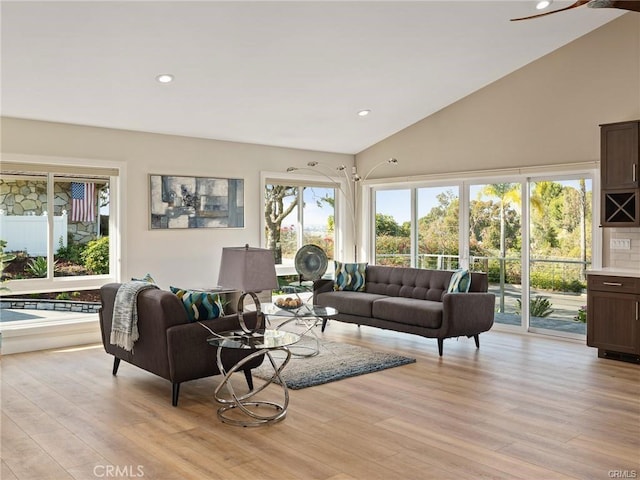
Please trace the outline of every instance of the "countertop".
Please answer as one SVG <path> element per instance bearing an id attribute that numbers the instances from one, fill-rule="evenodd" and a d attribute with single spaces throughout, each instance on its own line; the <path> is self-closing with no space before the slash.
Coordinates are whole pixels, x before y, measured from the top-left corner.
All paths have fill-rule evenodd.
<path id="1" fill-rule="evenodd" d="M 608 267 L 602 267 L 604 268 L 597 269 L 587 270 L 587 275 L 601 275 L 614 276 L 633 277 L 640 278 L 640 270 L 636 269 L 631 269 Z"/>

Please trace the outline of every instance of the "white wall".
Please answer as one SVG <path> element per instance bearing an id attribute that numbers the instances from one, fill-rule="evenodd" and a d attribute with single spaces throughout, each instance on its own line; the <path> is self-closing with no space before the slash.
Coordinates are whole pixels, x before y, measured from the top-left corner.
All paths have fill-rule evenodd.
<path id="1" fill-rule="evenodd" d="M 304 167 L 310 161 L 317 161 L 332 166 L 353 165 L 353 156 L 184 137 L 154 134 L 9 118 L 2 118 L 2 153 L 86 159 L 88 165 L 93 166 L 104 160 L 122 163 L 126 168 L 125 214 L 122 276 L 123 280 L 150 273 L 164 289 L 170 285 L 189 287 L 215 286 L 217 281 L 222 246 L 259 245 L 263 197 L 260 188 L 260 170 L 285 172 L 288 166 Z M 205 229 L 149 230 L 149 177 L 150 173 L 172 175 L 215 176 L 245 179 L 245 229 Z"/>
<path id="2" fill-rule="evenodd" d="M 599 124 L 640 119 L 640 14 L 631 12 L 615 20 L 505 77 L 361 152 L 355 156 L 358 170 L 365 172 L 382 159 L 394 157 L 399 160 L 393 176 L 409 179 L 422 175 L 598 161 L 600 157 Z M 632 241 L 632 252 L 618 253 L 617 261 L 610 257 L 604 239 L 603 266 L 629 261 L 640 269 L 640 241 Z M 627 232 L 616 233 L 616 229 L 608 229 L 607 233 L 622 238 L 631 238 Z M 388 170 L 377 170 L 371 178 L 379 178 L 389 174 Z"/>

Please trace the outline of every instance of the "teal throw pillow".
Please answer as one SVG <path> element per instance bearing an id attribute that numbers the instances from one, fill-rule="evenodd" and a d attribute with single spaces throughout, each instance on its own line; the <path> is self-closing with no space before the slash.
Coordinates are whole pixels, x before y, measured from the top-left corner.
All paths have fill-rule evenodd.
<path id="1" fill-rule="evenodd" d="M 447 293 L 468 293 L 471 283 L 471 276 L 468 270 L 464 269 L 460 269 L 455 271 L 451 277 Z"/>
<path id="2" fill-rule="evenodd" d="M 225 315 L 220 297 L 217 293 L 202 291 L 187 290 L 174 287 L 170 287 L 171 292 L 177 295 L 182 302 L 190 322 L 193 322 L 218 318 Z"/>
<path id="3" fill-rule="evenodd" d="M 338 261 L 334 261 L 335 267 L 334 291 L 365 291 L 366 271 L 367 263 L 343 263 Z"/>

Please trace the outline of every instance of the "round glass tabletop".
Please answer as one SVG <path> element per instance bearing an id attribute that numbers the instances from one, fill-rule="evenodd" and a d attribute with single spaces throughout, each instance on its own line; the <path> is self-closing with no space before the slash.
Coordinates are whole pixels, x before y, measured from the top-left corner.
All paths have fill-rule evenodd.
<path id="1" fill-rule="evenodd" d="M 272 316 L 291 317 L 299 318 L 304 317 L 320 317 L 325 318 L 334 316 L 338 314 L 338 310 L 332 307 L 327 307 L 315 305 L 310 305 L 304 304 L 297 308 L 287 309 L 289 308 L 281 308 L 274 304 L 262 304 L 261 309 L 264 314 Z"/>
<path id="2" fill-rule="evenodd" d="M 207 342 L 212 346 L 225 348 L 258 350 L 267 349 L 276 349 L 289 346 L 295 344 L 301 339 L 300 335 L 291 332 L 269 329 L 257 332 L 253 334 L 245 333 L 241 331 L 221 332 L 207 338 Z"/>

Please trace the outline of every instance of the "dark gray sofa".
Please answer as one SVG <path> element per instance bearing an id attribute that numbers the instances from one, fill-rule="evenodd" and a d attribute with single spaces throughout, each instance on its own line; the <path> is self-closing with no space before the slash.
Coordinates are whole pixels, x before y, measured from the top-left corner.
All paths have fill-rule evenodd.
<path id="1" fill-rule="evenodd" d="M 488 279 L 485 273 L 472 273 L 469 293 L 447 293 L 452 271 L 369 265 L 366 270 L 365 292 L 333 291 L 333 280 L 321 280 L 314 282 L 314 305 L 335 307 L 340 313 L 330 319 L 408 333 L 437 339 L 439 355 L 443 356 L 443 339 L 461 336 L 474 337 L 477 349 L 479 346 L 479 334 L 488 330 L 493 326 L 495 306 L 495 295 L 488 292 Z M 327 319 L 323 319 L 322 331 L 326 328 Z"/>
<path id="2" fill-rule="evenodd" d="M 170 291 L 151 289 L 141 291 L 137 297 L 137 305 L 139 338 L 135 343 L 133 350 L 129 351 L 110 343 L 111 328 L 115 298 L 121 283 L 110 283 L 101 287 L 101 306 L 99 316 L 103 345 L 106 352 L 114 356 L 114 360 L 112 374 L 116 376 L 121 360 L 160 376 L 172 383 L 172 405 L 177 406 L 180 386 L 182 382 L 220 374 L 216 361 L 217 349 L 208 344 L 206 339 L 213 335 L 200 324 L 189 322 L 186 311 L 178 297 Z M 201 322 L 215 332 L 239 330 L 240 326 L 237 313 Z M 221 355 L 224 366 L 227 370 L 241 359 L 254 352 L 242 350 L 224 349 Z M 245 364 L 244 372 L 249 388 L 253 387 L 251 369 L 259 367 L 263 360 L 263 355 Z M 255 314 L 244 314 L 244 320 L 250 328 L 254 327 L 256 322 Z"/>

